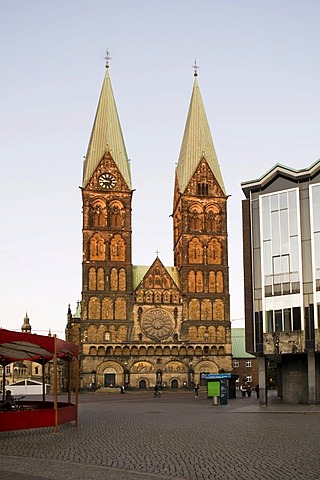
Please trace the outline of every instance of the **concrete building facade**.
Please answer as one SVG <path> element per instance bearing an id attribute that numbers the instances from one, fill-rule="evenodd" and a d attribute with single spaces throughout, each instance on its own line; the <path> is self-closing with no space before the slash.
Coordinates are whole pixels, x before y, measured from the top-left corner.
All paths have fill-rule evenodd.
<path id="1" fill-rule="evenodd" d="M 276 371 L 278 394 L 285 402 L 314 404 L 320 402 L 320 336 L 319 332 L 320 306 L 320 160 L 308 168 L 296 170 L 280 165 L 275 166 L 259 179 L 242 183 L 242 188 L 246 198 L 243 202 L 243 234 L 245 303 L 246 350 L 258 357 L 259 369 L 260 399 L 261 403 L 267 402 L 267 370 L 269 366 Z"/>

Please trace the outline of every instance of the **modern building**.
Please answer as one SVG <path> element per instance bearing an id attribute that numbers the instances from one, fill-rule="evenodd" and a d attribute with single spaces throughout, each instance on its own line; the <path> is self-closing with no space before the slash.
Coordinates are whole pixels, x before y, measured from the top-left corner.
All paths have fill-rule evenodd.
<path id="1" fill-rule="evenodd" d="M 278 164 L 259 179 L 242 183 L 242 188 L 246 198 L 243 202 L 243 232 L 246 346 L 248 352 L 258 356 L 259 367 L 260 403 L 267 403 L 267 368 L 275 370 L 279 395 L 285 402 L 314 404 L 320 402 L 320 340 L 319 331 L 320 309 L 320 160 L 308 168 L 296 170 Z"/>
<path id="2" fill-rule="evenodd" d="M 83 205 L 83 227 L 82 298 L 74 315 L 69 307 L 66 339 L 79 344 L 81 355 L 81 387 L 86 388 L 97 385 L 108 387 L 115 385 L 143 389 L 159 384 L 168 388 L 190 388 L 196 383 L 200 383 L 200 373 L 232 372 L 231 333 L 228 270 L 227 217 L 227 196 L 199 88 L 196 68 L 191 100 L 175 176 L 172 213 L 174 266 L 165 266 L 157 255 L 151 266 L 132 265 L 132 203 L 133 191 L 130 167 L 112 88 L 108 63 L 83 169 L 82 197 Z"/>

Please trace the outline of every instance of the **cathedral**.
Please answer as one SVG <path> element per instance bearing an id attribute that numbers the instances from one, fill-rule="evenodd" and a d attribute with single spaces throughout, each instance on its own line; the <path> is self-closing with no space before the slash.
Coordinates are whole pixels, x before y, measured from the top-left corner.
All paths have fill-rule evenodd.
<path id="1" fill-rule="evenodd" d="M 205 385 L 202 373 L 232 372 L 232 362 L 227 229 L 227 196 L 199 87 L 196 67 L 190 104 L 178 161 L 176 165 L 172 212 L 173 238 L 174 266 L 164 266 L 158 254 L 150 266 L 132 265 L 132 203 L 133 191 L 130 167 L 111 83 L 108 61 L 83 169 L 82 195 L 83 225 L 82 297 L 73 315 L 69 306 L 66 333 L 66 339 L 80 345 L 80 362 L 81 388 L 124 386 L 131 389 L 149 389 L 157 385 L 169 389 L 193 388 L 195 384 Z"/>

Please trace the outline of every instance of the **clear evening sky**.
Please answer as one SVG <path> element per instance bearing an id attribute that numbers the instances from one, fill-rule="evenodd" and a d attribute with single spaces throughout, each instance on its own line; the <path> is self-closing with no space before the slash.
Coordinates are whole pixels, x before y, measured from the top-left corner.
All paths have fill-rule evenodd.
<path id="1" fill-rule="evenodd" d="M 320 157 L 320 66 L 319 57 L 320 35 L 320 1 L 314 0 L 89 0 L 0 0 L 0 39 L 1 79 L 0 102 L 1 200 L 0 327 L 20 330 L 27 310 L 33 332 L 46 334 L 49 329 L 64 339 L 68 302 L 73 312 L 81 295 L 82 228 L 81 199 L 82 162 L 87 148 L 104 74 L 104 57 L 106 49 L 110 50 L 110 75 L 131 166 L 133 189 L 133 264 L 151 265 L 158 251 L 164 265 L 173 265 L 172 209 L 174 170 L 178 158 L 193 85 L 193 65 L 195 58 L 199 67 L 199 84 L 228 195 L 228 218 L 231 316 L 234 326 L 240 325 L 244 316 L 242 254 L 241 201 L 244 197 L 240 185 L 244 181 L 259 178 L 275 164 L 280 163 L 296 169 L 308 167 Z"/>

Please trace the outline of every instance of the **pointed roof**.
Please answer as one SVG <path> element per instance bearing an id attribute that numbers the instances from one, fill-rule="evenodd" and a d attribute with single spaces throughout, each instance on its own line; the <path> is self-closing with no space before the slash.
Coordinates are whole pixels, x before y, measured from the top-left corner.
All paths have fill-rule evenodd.
<path id="1" fill-rule="evenodd" d="M 226 192 L 212 138 L 198 83 L 197 78 L 197 73 L 195 73 L 194 84 L 184 134 L 178 162 L 176 169 L 176 174 L 178 182 L 179 190 L 183 194 L 191 178 L 195 172 L 202 158 L 205 158 L 211 169 L 223 192 L 226 194 Z"/>
<path id="2" fill-rule="evenodd" d="M 119 119 L 110 79 L 107 64 L 106 72 L 102 88 L 90 139 L 87 152 L 84 163 L 83 174 L 83 187 L 86 187 L 91 177 L 105 153 L 109 152 L 117 166 L 127 185 L 131 190 L 131 179 L 130 168 L 125 145 Z"/>

